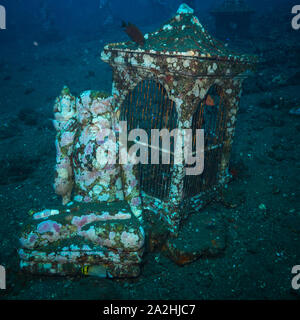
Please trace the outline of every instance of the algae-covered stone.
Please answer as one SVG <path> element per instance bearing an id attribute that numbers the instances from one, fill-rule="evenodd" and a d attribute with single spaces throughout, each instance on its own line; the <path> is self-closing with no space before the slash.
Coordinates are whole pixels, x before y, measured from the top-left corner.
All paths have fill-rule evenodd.
<path id="1" fill-rule="evenodd" d="M 215 257 L 221 254 L 224 250 L 226 246 L 226 225 L 223 218 L 220 214 L 202 211 L 191 215 L 185 222 L 178 234 L 178 238 L 173 238 L 168 240 L 164 248 L 164 253 L 172 259 L 177 265 L 182 265 L 190 263 L 200 258 L 204 258 Z"/>

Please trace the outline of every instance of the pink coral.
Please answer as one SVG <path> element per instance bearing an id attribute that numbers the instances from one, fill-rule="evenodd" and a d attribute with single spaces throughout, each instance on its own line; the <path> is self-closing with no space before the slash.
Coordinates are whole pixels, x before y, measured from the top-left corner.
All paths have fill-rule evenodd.
<path id="1" fill-rule="evenodd" d="M 90 216 L 85 215 L 85 216 L 78 217 L 78 216 L 73 217 L 72 222 L 71 220 L 71 224 L 76 225 L 79 230 L 85 225 L 91 222 L 92 220 Z"/>
<path id="2" fill-rule="evenodd" d="M 83 237 L 94 242 L 98 243 L 99 241 L 99 239 L 95 232 L 95 230 L 93 226 L 91 226 L 88 230 L 84 231 L 80 231 L 79 230 L 78 235 Z"/>
<path id="3" fill-rule="evenodd" d="M 51 216 L 59 214 L 59 210 L 57 210 L 45 209 L 45 210 L 38 212 L 33 215 L 33 219 L 35 220 L 49 218 L 47 217 Z"/>
<path id="4" fill-rule="evenodd" d="M 88 196 L 85 196 L 83 200 L 83 202 L 87 202 L 85 203 L 91 202 L 92 199 Z"/>
<path id="5" fill-rule="evenodd" d="M 123 231 L 120 238 L 121 240 L 121 241 L 126 249 L 139 249 L 140 245 L 139 240 L 140 240 L 138 235 L 136 234 L 124 231 Z"/>
<path id="6" fill-rule="evenodd" d="M 95 100 L 94 100 L 92 104 L 91 109 L 92 113 L 94 113 L 96 115 L 102 114 L 107 112 L 110 111 L 110 108 L 108 108 L 108 103 L 104 104 L 103 101 Z"/>
<path id="7" fill-rule="evenodd" d="M 141 200 L 140 197 L 136 197 L 131 200 L 131 205 L 136 206 L 140 205 L 141 204 Z"/>
<path id="8" fill-rule="evenodd" d="M 80 107 L 79 110 L 78 114 L 78 118 L 79 122 L 83 124 L 89 122 L 89 121 L 91 118 L 91 114 L 87 109 Z"/>
<path id="9" fill-rule="evenodd" d="M 59 144 L 58 140 L 55 141 L 56 151 L 56 157 L 57 161 L 62 157 L 61 148 Z"/>
<path id="10" fill-rule="evenodd" d="M 60 143 L 61 147 L 62 147 L 72 144 L 74 140 L 75 133 L 74 132 L 70 132 L 66 131 L 68 132 L 63 132 L 63 135 L 62 133 Z"/>
<path id="11" fill-rule="evenodd" d="M 20 240 L 21 246 L 27 248 L 33 248 L 35 244 L 38 239 L 37 235 L 32 232 L 26 237 L 21 237 Z"/>
<path id="12" fill-rule="evenodd" d="M 54 187 L 56 194 L 57 194 L 63 197 L 63 204 L 65 204 L 69 202 L 70 200 L 71 193 L 73 186 L 73 182 L 69 180 L 58 178 L 55 179 Z"/>
<path id="13" fill-rule="evenodd" d="M 91 91 L 86 91 L 82 93 L 80 97 L 82 105 L 82 106 L 86 107 L 90 107 L 89 106 L 91 102 Z"/>
<path id="14" fill-rule="evenodd" d="M 81 134 L 79 140 L 81 144 L 86 145 L 87 145 L 88 141 L 89 142 L 91 137 L 90 136 L 89 127 L 85 127 L 81 132 Z"/>
<path id="15" fill-rule="evenodd" d="M 86 171 L 84 175 L 85 186 L 86 185 L 88 186 L 95 182 L 95 180 L 99 177 L 101 173 L 99 171 L 93 170 L 95 171 Z"/>
<path id="16" fill-rule="evenodd" d="M 93 151 L 93 147 L 92 143 L 88 143 L 85 148 L 84 153 L 86 155 L 90 155 Z"/>
<path id="17" fill-rule="evenodd" d="M 137 184 L 137 181 L 138 180 L 134 179 L 130 181 L 130 186 L 134 188 Z"/>
<path id="18" fill-rule="evenodd" d="M 111 121 L 104 117 L 102 117 L 99 121 L 98 123 L 101 129 L 109 129 L 111 126 Z"/>
<path id="19" fill-rule="evenodd" d="M 110 108 L 109 109 L 110 111 L 112 108 L 113 99 L 114 99 L 113 97 L 109 97 L 107 98 L 103 100 L 102 99 L 102 104 Z"/>
<path id="20" fill-rule="evenodd" d="M 48 232 L 59 233 L 59 232 L 61 229 L 61 225 L 56 222 L 51 220 L 46 220 L 48 221 L 41 222 L 37 227 L 37 232 L 41 234 Z"/>

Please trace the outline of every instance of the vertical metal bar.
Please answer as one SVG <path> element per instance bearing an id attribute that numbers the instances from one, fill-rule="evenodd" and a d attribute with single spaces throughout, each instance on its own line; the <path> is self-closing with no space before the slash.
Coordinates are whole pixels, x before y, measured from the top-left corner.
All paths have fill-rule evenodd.
<path id="1" fill-rule="evenodd" d="M 162 107 L 160 111 L 160 128 L 164 128 L 164 115 L 166 111 L 166 106 L 168 102 L 167 95 L 167 94 L 163 87 L 162 94 L 163 96 Z M 168 165 L 166 165 L 162 164 L 160 167 L 160 176 L 161 186 L 163 194 L 163 197 L 165 197 L 165 179 L 167 179 L 167 169 Z"/>
<path id="2" fill-rule="evenodd" d="M 149 103 L 149 89 L 151 85 L 151 80 L 147 80 L 145 84 L 144 104 L 145 110 L 145 118 L 143 118 L 143 123 L 149 125 L 149 109 L 151 109 Z M 151 179 L 147 179 L 147 185 L 146 189 L 148 190 L 153 187 L 152 186 L 151 183 Z M 151 161 L 151 154 L 150 156 L 151 149 L 152 148 L 148 147 L 148 162 Z M 148 171 L 151 166 L 151 163 L 147 163 L 149 164 L 142 166 Z M 151 132 L 151 124 L 149 129 L 149 127 L 147 127 L 148 140 L 151 135 L 148 134 Z M 147 142 L 151 144 L 151 141 L 149 141 Z"/>
<path id="3" fill-rule="evenodd" d="M 229 111 L 227 110 L 226 110 L 224 102 L 224 93 L 222 89 L 221 93 L 220 106 L 220 111 L 222 114 L 222 118 L 220 126 L 219 141 L 219 143 L 222 143 L 222 147 L 219 148 L 218 159 L 217 158 L 218 165 L 216 175 L 216 180 L 219 175 L 220 171 L 220 162 L 222 157 L 224 141 L 225 123 L 226 117 L 225 113 Z"/>
<path id="4" fill-rule="evenodd" d="M 123 108 L 121 110 L 121 120 L 128 120 L 128 130 L 134 129 L 138 125 L 149 133 L 148 137 L 151 137 L 150 129 L 159 129 L 166 128 L 170 130 L 176 127 L 177 112 L 174 101 L 169 100 L 167 93 L 164 88 L 159 82 L 151 80 L 143 80 L 130 92 L 128 94 L 123 104 Z M 139 165 L 139 176 L 141 189 L 147 193 L 159 198 L 163 198 L 168 194 L 170 185 L 170 164 L 165 165 L 160 162 L 158 165 Z M 171 151 L 174 151 L 174 144 L 172 139 L 170 147 L 171 147 Z M 173 155 L 169 156 L 172 164 L 174 162 Z M 149 148 L 149 161 L 151 156 L 151 151 Z M 160 152 L 160 161 L 162 160 L 161 151 Z M 149 142 L 151 145 L 151 138 Z"/>

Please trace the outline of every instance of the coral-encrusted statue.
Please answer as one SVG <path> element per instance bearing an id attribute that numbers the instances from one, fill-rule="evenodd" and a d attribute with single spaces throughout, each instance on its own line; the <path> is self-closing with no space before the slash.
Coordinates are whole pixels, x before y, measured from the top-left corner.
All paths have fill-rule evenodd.
<path id="1" fill-rule="evenodd" d="M 54 109 L 55 117 L 54 124 L 57 131 L 56 147 L 57 151 L 56 177 L 54 186 L 56 193 L 62 196 L 63 207 L 53 210 L 47 209 L 33 214 L 33 223 L 26 227 L 21 238 L 22 249 L 18 250 L 21 260 L 21 269 L 35 273 L 58 274 L 75 274 L 84 270 L 84 273 L 115 277 L 126 277 L 137 276 L 140 270 L 139 266 L 143 252 L 144 238 L 144 232 L 141 226 L 142 218 L 142 209 L 135 169 L 132 164 L 120 165 L 117 158 L 118 149 L 123 147 L 116 143 L 116 135 L 118 131 L 117 117 L 112 111 L 113 97 L 105 97 L 100 92 L 92 91 L 83 92 L 78 99 L 71 95 L 69 89 L 65 87 L 56 101 Z M 72 192 L 74 201 L 71 202 Z"/>
<path id="2" fill-rule="evenodd" d="M 65 87 L 61 95 L 57 100 L 54 109 L 55 117 L 54 124 L 57 131 L 57 138 L 56 142 L 57 152 L 57 164 L 56 168 L 57 176 L 55 182 L 55 192 L 63 197 L 63 204 L 67 204 L 71 198 L 71 193 L 74 186 L 76 194 L 74 198 L 77 202 L 101 202 L 105 201 L 110 202 L 118 200 L 126 200 L 137 218 L 141 219 L 142 210 L 137 181 L 132 164 L 121 165 L 117 165 L 118 161 L 115 157 L 118 153 L 117 147 L 121 147 L 116 142 L 116 137 L 114 133 L 119 131 L 116 119 L 111 109 L 112 97 L 104 99 L 101 97 L 101 93 L 94 91 L 86 91 L 76 100 Z"/>

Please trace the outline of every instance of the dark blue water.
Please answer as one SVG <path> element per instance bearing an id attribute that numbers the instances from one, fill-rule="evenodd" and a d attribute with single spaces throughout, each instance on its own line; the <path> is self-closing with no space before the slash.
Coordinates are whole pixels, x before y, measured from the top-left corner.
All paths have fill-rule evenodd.
<path id="1" fill-rule="evenodd" d="M 32 208 L 41 209 L 60 204 L 60 200 L 53 190 L 55 156 L 55 131 L 52 124 L 54 99 L 58 96 L 64 85 L 68 85 L 75 96 L 86 90 L 93 89 L 110 93 L 112 86 L 112 69 L 100 60 L 100 54 L 105 44 L 131 40 L 121 27 L 122 21 L 134 23 L 143 33 L 155 31 L 175 14 L 181 2 L 177 0 L 27 0 L 0 0 L 0 4 L 6 8 L 6 30 L 0 30 L 0 265 L 4 265 L 8 271 L 7 290 L 0 290 L 0 297 L 4 299 L 233 299 L 300 299 L 300 291 L 291 288 L 292 267 L 300 264 L 300 46 L 300 30 L 292 29 L 292 7 L 297 3 L 286 0 L 247 0 L 247 4 L 254 12 L 249 23 L 246 35 L 234 25 L 231 31 L 218 30 L 210 11 L 222 4 L 222 0 L 188 1 L 208 32 L 225 43 L 227 47 L 239 51 L 255 54 L 258 58 L 256 69 L 244 83 L 230 163 L 230 168 L 233 179 L 224 192 L 226 203 L 214 201 L 204 211 L 208 216 L 219 213 L 226 225 L 226 248 L 221 255 L 213 259 L 201 258 L 182 267 L 176 264 L 161 250 L 147 250 L 141 276 L 133 281 L 120 281 L 83 278 L 32 277 L 19 272 L 19 262 L 16 250 L 19 246 L 19 236 L 23 227 L 30 221 L 28 213 Z M 184 226 L 182 236 L 185 240 L 192 236 Z"/>

